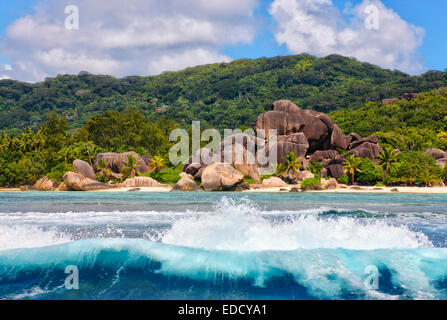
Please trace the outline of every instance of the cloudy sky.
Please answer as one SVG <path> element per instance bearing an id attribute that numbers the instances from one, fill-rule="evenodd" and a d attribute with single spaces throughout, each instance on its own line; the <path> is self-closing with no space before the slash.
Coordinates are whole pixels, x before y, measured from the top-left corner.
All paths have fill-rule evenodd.
<path id="1" fill-rule="evenodd" d="M 444 70 L 447 66 L 447 35 L 447 1 L 441 0 L 213 0 L 0 0 L 0 79 L 15 79 L 34 82 L 59 74 L 76 74 L 83 71 L 120 77 L 131 75 L 152 75 L 167 71 L 179 70 L 189 66 L 218 62 L 225 62 L 240 58 L 253 58 L 295 54 L 304 52 L 320 56 L 336 53 L 352 57 L 391 69 L 398 69 L 411 74 L 419 74 L 431 69 Z"/>

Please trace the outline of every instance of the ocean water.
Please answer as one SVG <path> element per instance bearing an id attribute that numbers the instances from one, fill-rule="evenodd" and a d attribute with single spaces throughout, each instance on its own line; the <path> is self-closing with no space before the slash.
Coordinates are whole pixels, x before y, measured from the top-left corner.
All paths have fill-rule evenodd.
<path id="1" fill-rule="evenodd" d="M 311 299 L 447 299 L 447 195 L 384 194 L 254 193 L 37 193 L 0 192 L 0 299 Z"/>

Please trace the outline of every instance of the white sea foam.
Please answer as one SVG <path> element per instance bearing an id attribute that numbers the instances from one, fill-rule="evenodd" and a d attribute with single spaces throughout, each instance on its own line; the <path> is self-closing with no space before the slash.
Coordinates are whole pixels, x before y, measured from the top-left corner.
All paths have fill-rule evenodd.
<path id="1" fill-rule="evenodd" d="M 143 233 L 145 239 L 176 245 L 208 249 L 248 251 L 309 249 L 320 248 L 340 248 L 364 250 L 387 248 L 409 248 L 432 247 L 431 243 L 424 234 L 409 230 L 406 225 L 394 225 L 382 217 L 363 219 L 347 216 L 338 218 L 336 212 L 347 211 L 339 208 L 324 207 L 292 210 L 268 210 L 259 207 L 247 199 L 237 200 L 224 197 L 209 211 L 177 211 L 81 212 L 47 213 L 32 212 L 24 213 L 0 213 L 0 250 L 46 246 L 63 243 L 73 239 L 123 237 L 124 235 L 119 229 L 119 225 L 143 225 L 159 222 L 172 224 L 171 228 L 160 233 L 149 232 Z M 62 234 L 60 226 L 79 226 L 71 236 Z M 110 223 L 112 230 L 90 229 L 83 234 L 83 227 L 99 225 L 106 227 Z M 324 217 L 320 215 L 331 210 L 335 213 Z M 272 219 L 277 216 L 282 218 Z"/>
<path id="2" fill-rule="evenodd" d="M 68 236 L 60 233 L 53 229 L 44 229 L 36 226 L 16 225 L 0 225 L 0 251 L 12 249 L 25 248 L 42 247 L 70 242 L 72 240 Z"/>
<path id="3" fill-rule="evenodd" d="M 432 247 L 433 245 L 423 233 L 413 232 L 404 225 L 395 226 L 383 220 L 375 219 L 358 219 L 347 217 L 322 218 L 315 215 L 306 215 L 294 216 L 287 220 L 272 223 L 259 214 L 259 210 L 254 204 L 247 200 L 237 202 L 224 197 L 212 213 L 194 217 L 187 217 L 174 222 L 173 226 L 161 237 L 163 243 L 205 249 L 230 250 L 247 251 L 307 249 L 326 248 L 341 248 L 359 250 Z"/>

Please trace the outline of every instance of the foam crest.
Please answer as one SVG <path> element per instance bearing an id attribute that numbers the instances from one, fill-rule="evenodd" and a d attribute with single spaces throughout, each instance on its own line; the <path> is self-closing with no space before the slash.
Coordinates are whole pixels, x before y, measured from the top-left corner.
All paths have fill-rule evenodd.
<path id="1" fill-rule="evenodd" d="M 284 250 L 328 248 L 342 248 L 356 250 L 368 250 L 379 249 L 432 247 L 433 245 L 423 233 L 414 232 L 404 225 L 392 225 L 383 220 L 375 219 L 368 219 L 364 221 L 349 217 L 320 217 L 316 215 L 301 215 L 275 221 L 268 220 L 260 214 L 261 210 L 247 199 L 237 201 L 227 198 L 222 199 L 213 212 L 199 216 L 185 217 L 174 222 L 171 229 L 161 236 L 163 243 L 204 249 L 245 251 Z"/>
<path id="2" fill-rule="evenodd" d="M 42 247 L 70 242 L 71 240 L 68 236 L 59 232 L 52 228 L 46 229 L 34 226 L 8 225 L 0 225 L 0 251 L 3 250 L 26 248 Z"/>

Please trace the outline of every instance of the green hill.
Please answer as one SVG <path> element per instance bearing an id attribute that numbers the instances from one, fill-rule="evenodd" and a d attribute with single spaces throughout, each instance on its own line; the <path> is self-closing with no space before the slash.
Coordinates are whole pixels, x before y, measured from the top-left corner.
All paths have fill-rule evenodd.
<path id="1" fill-rule="evenodd" d="M 149 77 L 129 77 L 118 79 L 108 76 L 94 75 L 84 72 L 77 75 L 62 75 L 34 84 L 8 80 L 0 80 L 0 130 L 5 130 L 11 133 L 20 133 L 27 125 L 37 130 L 50 112 L 54 112 L 66 118 L 70 129 L 79 128 L 84 124 L 85 120 L 96 114 L 109 110 L 120 111 L 128 107 L 135 107 L 147 115 L 153 115 L 156 119 L 163 115 L 182 123 L 189 124 L 191 120 L 201 120 L 204 124 L 218 128 L 231 128 L 254 125 L 258 115 L 276 99 L 290 99 L 301 107 L 326 112 L 347 108 L 360 108 L 370 101 L 377 102 L 384 98 L 399 96 L 406 92 L 424 92 L 447 85 L 447 72 L 431 71 L 419 76 L 410 76 L 402 72 L 385 70 L 373 65 L 337 55 L 319 58 L 308 55 L 285 56 L 287 57 L 263 58 L 254 60 L 244 59 L 228 63 L 200 66 Z"/>
<path id="2" fill-rule="evenodd" d="M 356 132 L 363 136 L 371 135 L 372 134 L 378 136 L 382 145 L 389 145 L 404 151 L 410 151 L 414 150 L 421 151 L 431 147 L 447 150 L 447 88 L 442 88 L 421 94 L 416 98 L 410 101 L 404 100 L 400 100 L 390 104 L 374 103 L 368 103 L 364 107 L 354 110 L 341 110 L 333 112 L 330 114 L 345 134 L 352 132 Z"/>

